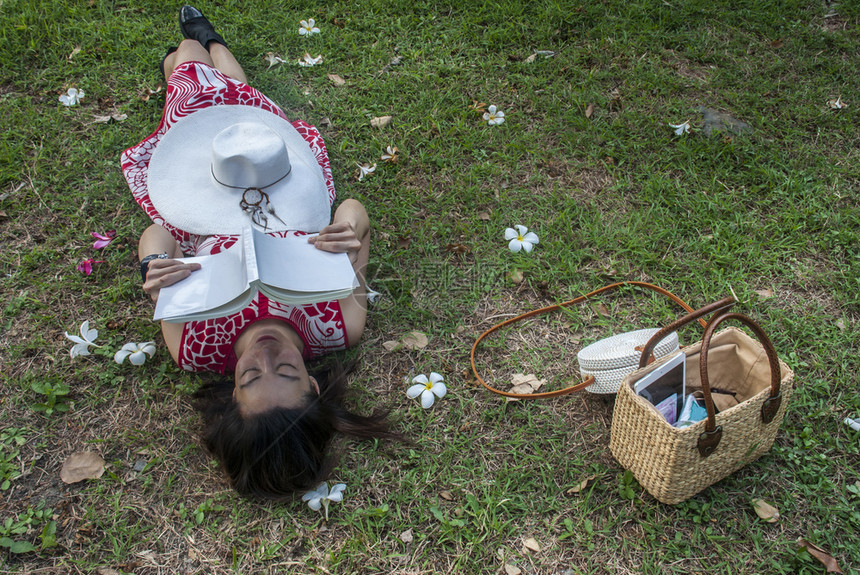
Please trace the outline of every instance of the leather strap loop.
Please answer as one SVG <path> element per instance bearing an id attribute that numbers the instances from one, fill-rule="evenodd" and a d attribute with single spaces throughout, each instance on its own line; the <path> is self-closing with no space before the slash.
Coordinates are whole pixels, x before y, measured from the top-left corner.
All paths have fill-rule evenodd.
<path id="1" fill-rule="evenodd" d="M 565 302 L 530 311 L 499 323 L 493 326 L 480 335 L 473 344 L 470 355 L 471 367 L 476 380 L 489 391 L 503 396 L 520 399 L 534 399 L 555 397 L 579 391 L 593 384 L 594 378 L 590 377 L 578 384 L 559 390 L 530 394 L 521 394 L 499 390 L 492 387 L 483 380 L 478 372 L 475 357 L 480 342 L 490 334 L 503 327 L 528 318 L 564 308 L 577 304 L 592 298 L 598 294 L 625 286 L 635 286 L 654 291 L 670 299 L 688 312 L 695 314 L 695 310 L 678 297 L 665 289 L 650 283 L 635 281 L 613 283 Z M 697 319 L 702 326 L 706 328 L 707 323 L 701 319 Z M 662 339 L 654 341 L 654 347 Z M 689 322 L 697 318 L 689 318 Z"/>

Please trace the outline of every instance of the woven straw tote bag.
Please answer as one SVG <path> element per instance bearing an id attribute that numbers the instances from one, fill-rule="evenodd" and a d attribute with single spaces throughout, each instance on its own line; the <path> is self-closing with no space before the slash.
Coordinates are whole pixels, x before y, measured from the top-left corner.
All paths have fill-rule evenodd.
<path id="1" fill-rule="evenodd" d="M 630 469 L 641 485 L 659 501 L 669 504 L 680 503 L 758 458 L 771 448 L 793 389 L 793 371 L 777 357 L 772 344 L 760 326 L 750 318 L 738 313 L 719 312 L 709 321 L 702 341 L 682 349 L 686 354 L 686 393 L 701 390 L 705 400 L 708 418 L 687 427 L 677 428 L 669 424 L 653 405 L 634 391 L 635 382 L 670 358 L 665 358 L 645 366 L 652 349 L 666 334 L 693 320 L 719 309 L 726 309 L 727 299 L 694 312 L 667 326 L 654 335 L 643 350 L 639 369 L 624 379 L 617 395 L 612 421 L 610 447 L 612 454 L 624 468 Z M 716 333 L 716 328 L 726 320 L 735 320 L 750 327 L 757 340 L 733 326 Z"/>

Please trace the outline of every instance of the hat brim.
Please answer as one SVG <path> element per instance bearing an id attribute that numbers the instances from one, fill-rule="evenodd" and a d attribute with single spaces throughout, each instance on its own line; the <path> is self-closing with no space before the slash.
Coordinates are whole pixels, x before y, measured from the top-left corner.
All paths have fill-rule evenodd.
<path id="1" fill-rule="evenodd" d="M 161 138 L 150 160 L 147 179 L 149 197 L 158 213 L 170 224 L 189 233 L 203 235 L 240 233 L 243 227 L 251 224 L 251 217 L 240 208 L 242 190 L 227 191 L 213 183 L 211 173 L 211 143 L 217 134 L 230 125 L 242 122 L 260 122 L 275 131 L 287 145 L 292 170 L 288 176 L 265 190 L 277 216 L 268 218 L 266 231 L 273 232 L 288 230 L 316 232 L 328 225 L 330 218 L 330 205 L 323 173 L 308 143 L 291 124 L 276 114 L 256 107 L 241 105 L 218 105 L 199 110 L 177 121 Z"/>

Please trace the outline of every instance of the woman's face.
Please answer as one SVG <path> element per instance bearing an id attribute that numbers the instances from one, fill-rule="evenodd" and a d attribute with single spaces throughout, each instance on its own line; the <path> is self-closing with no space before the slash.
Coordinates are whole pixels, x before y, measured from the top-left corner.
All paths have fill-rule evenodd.
<path id="1" fill-rule="evenodd" d="M 319 390 L 316 380 L 308 375 L 301 352 L 292 338 L 286 336 L 281 330 L 267 327 L 262 327 L 249 334 L 250 340 L 236 363 L 235 377 L 234 398 L 242 415 L 255 415 L 277 407 L 293 408 L 303 405 L 303 398 L 312 391 L 318 394 Z"/>

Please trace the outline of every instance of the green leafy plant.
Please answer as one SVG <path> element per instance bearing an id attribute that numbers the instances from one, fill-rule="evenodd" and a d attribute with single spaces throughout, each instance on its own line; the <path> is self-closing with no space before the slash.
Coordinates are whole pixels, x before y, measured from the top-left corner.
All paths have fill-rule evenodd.
<path id="1" fill-rule="evenodd" d="M 70 390 L 68 385 L 61 382 L 54 383 L 37 381 L 31 383 L 31 389 L 38 394 L 45 396 L 45 400 L 32 405 L 33 409 L 40 412 L 44 412 L 48 417 L 55 412 L 67 412 L 70 406 L 65 402 L 65 398 L 69 393 Z"/>
<path id="2" fill-rule="evenodd" d="M 9 489 L 12 480 L 21 475 L 19 468 L 16 462 L 20 452 L 18 448 L 26 442 L 26 438 L 24 434 L 24 430 L 17 428 L 8 428 L 0 432 L 0 490 L 5 490 Z"/>
<path id="3" fill-rule="evenodd" d="M 6 548 L 11 552 L 17 554 L 32 552 L 38 549 L 47 549 L 57 546 L 56 534 L 57 528 L 56 523 L 53 519 L 53 509 L 44 507 L 44 501 L 35 507 L 28 507 L 26 511 L 15 516 L 6 518 L 0 526 L 0 547 Z M 29 541 L 18 537 L 39 529 L 40 546 L 37 547 Z"/>

